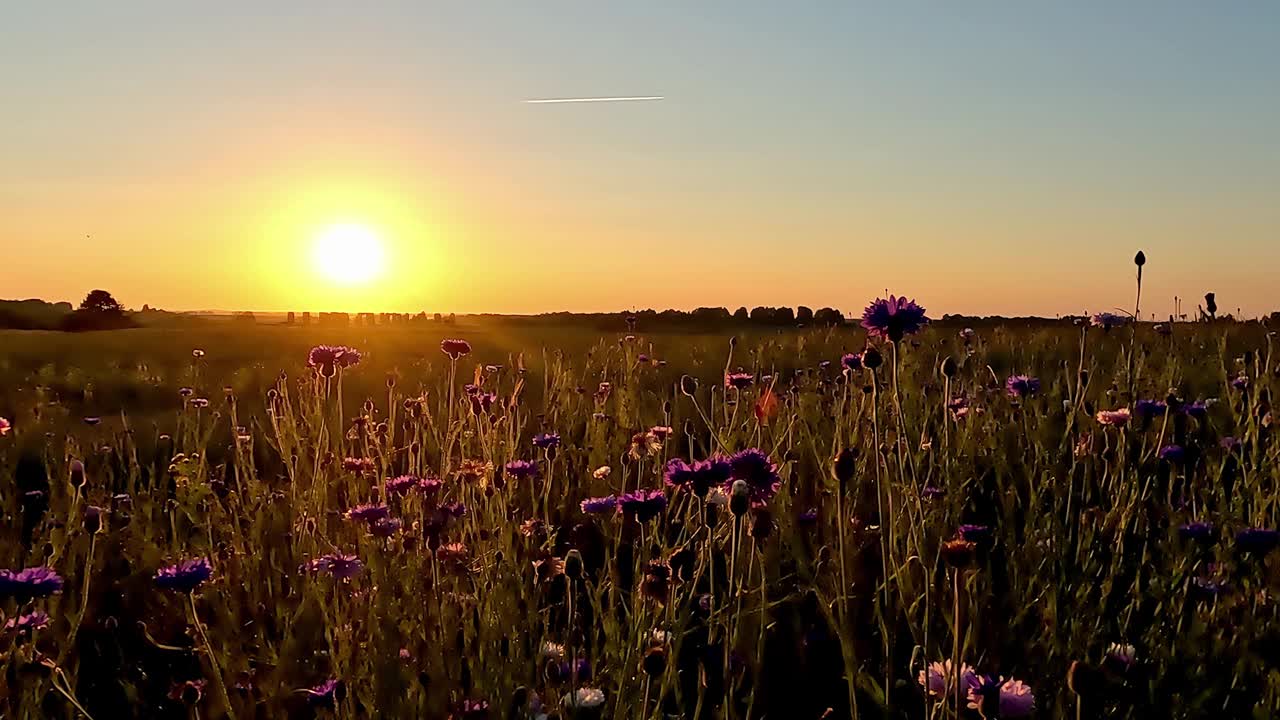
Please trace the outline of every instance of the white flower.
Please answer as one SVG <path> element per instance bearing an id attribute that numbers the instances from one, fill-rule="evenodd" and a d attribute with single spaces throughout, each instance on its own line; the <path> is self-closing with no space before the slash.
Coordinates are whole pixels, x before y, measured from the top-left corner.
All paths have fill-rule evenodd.
<path id="1" fill-rule="evenodd" d="M 610 466 L 602 466 L 593 471 L 593 477 L 596 479 L 603 479 L 609 477 L 612 471 Z"/>
<path id="2" fill-rule="evenodd" d="M 562 705 L 567 708 L 579 708 L 592 709 L 601 706 L 605 701 L 605 695 L 600 689 L 584 687 L 579 689 L 574 693 L 566 694 L 562 700 Z"/>

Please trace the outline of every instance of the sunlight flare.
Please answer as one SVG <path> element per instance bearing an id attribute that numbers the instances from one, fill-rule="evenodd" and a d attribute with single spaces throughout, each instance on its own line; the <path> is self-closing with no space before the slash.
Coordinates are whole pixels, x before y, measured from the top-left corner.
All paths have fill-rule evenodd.
<path id="1" fill-rule="evenodd" d="M 343 284 L 362 284 L 377 279 L 385 272 L 386 256 L 383 244 L 377 233 L 366 226 L 354 223 L 342 223 L 326 227 L 315 238 L 313 248 L 313 259 L 316 270 L 320 275 L 332 281 Z"/>

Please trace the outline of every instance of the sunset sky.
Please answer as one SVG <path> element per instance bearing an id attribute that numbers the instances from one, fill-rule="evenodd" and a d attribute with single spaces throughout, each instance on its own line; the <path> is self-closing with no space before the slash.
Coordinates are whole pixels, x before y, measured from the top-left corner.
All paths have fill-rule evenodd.
<path id="1" fill-rule="evenodd" d="M 126 305 L 189 309 L 511 312 L 796 304 L 854 309 L 885 290 L 918 298 L 932 313 L 1056 314 L 1132 307 L 1133 252 L 1146 250 L 1146 308 L 1168 315 L 1175 293 L 1191 301 L 1214 289 L 1223 312 L 1280 310 L 1280 2 L 862 3 L 849 2 L 254 2 L 6 3 L 0 10 L 0 296 L 77 300 L 95 286 L 113 291 Z M 340 283 L 318 271 L 313 246 L 335 224 L 373 233 L 385 254 L 385 271 L 367 282 Z M 526 98 L 659 95 L 662 101 L 541 105 Z"/>

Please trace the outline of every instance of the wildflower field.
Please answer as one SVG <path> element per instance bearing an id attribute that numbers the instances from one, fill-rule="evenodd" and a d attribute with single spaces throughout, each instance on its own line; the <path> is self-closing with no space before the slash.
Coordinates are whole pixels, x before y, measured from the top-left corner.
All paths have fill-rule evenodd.
<path id="1" fill-rule="evenodd" d="M 1134 323 L 1124 316 L 972 330 L 926 319 L 921 307 L 900 298 L 873 301 L 862 324 L 737 336 L 649 334 L 642 325 L 610 334 L 578 329 L 499 332 L 465 325 L 447 329 L 227 327 L 185 331 L 144 329 L 82 335 L 0 332 L 0 718 L 988 718 L 1269 718 L 1280 715 L 1280 614 L 1276 607 L 1280 464 L 1270 402 L 1280 374 L 1267 326 L 1255 323 Z"/>

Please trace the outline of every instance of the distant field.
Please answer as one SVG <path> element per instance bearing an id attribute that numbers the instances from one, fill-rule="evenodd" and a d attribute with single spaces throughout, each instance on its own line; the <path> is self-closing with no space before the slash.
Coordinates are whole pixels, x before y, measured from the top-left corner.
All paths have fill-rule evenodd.
<path id="1" fill-rule="evenodd" d="M 1067 324 L 964 329 L 935 323 L 895 344 L 850 327 L 703 335 L 501 323 L 450 326 L 322 328 L 212 321 L 187 327 L 87 333 L 0 332 L 0 416 L 12 422 L 0 439 L 0 623 L 0 717 L 75 717 L 77 702 L 96 718 L 545 718 L 771 718 L 953 718 L 957 694 L 942 661 L 956 658 L 993 677 L 963 680 L 985 717 L 1104 718 L 1273 718 L 1280 710 L 1278 571 L 1280 459 L 1272 409 L 1280 373 L 1266 326 L 1229 323 L 1103 328 Z M 319 344 L 348 345 L 363 356 L 353 367 L 307 367 L 308 353 Z M 455 362 L 441 350 L 446 337 L 471 343 Z M 18 576 L 17 570 L 46 567 L 59 576 L 60 595 L 45 575 Z"/>

